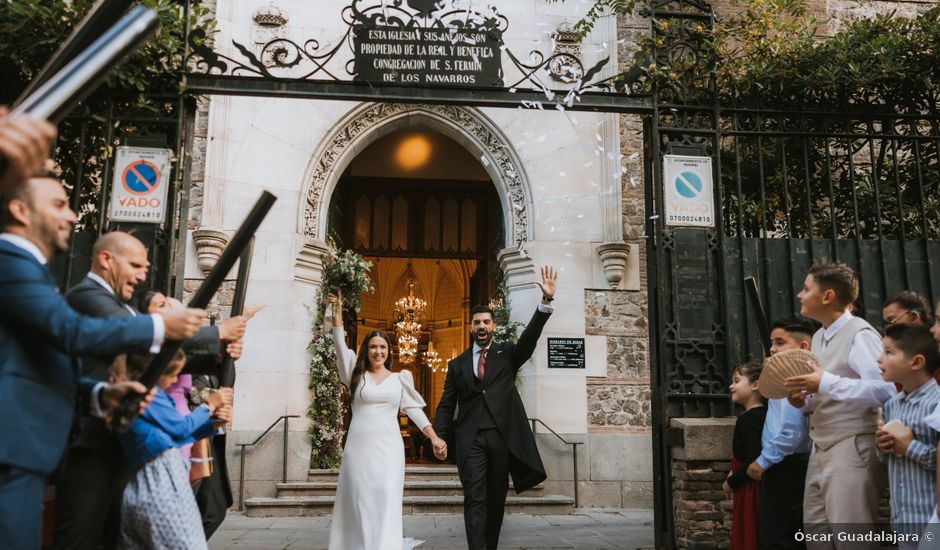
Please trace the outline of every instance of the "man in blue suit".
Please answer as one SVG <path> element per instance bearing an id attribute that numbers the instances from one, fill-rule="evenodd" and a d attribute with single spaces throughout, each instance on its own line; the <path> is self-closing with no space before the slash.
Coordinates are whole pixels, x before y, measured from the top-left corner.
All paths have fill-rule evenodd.
<path id="1" fill-rule="evenodd" d="M 73 311 L 59 293 L 45 263 L 66 248 L 77 219 L 60 182 L 50 177 L 35 177 L 0 194 L 0 434 L 0 540 L 5 549 L 36 550 L 40 545 L 42 498 L 46 479 L 58 466 L 66 447 L 78 396 L 82 398 L 82 409 L 102 416 L 130 392 L 144 393 L 146 388 L 136 383 L 112 385 L 80 377 L 77 355 L 118 353 L 124 351 L 158 349 L 165 339 L 181 340 L 192 336 L 201 326 L 206 313 L 201 310 L 179 308 L 160 314 L 118 319 L 98 319 L 82 316 Z"/>

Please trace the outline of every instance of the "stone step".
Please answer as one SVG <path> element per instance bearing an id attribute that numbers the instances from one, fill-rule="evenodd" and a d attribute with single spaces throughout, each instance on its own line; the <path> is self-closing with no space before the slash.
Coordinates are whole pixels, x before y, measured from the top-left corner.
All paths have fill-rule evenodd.
<path id="1" fill-rule="evenodd" d="M 458 479 L 420 480 L 406 479 L 404 486 L 404 496 L 463 496 L 462 487 Z M 293 482 L 276 484 L 278 498 L 290 498 L 320 496 L 332 496 L 336 494 L 337 481 L 315 481 L 313 482 Z M 542 494 L 544 486 L 540 484 L 526 492 L 526 495 Z M 512 483 L 510 482 L 510 491 L 512 491 Z"/>
<path id="2" fill-rule="evenodd" d="M 425 466 L 415 466 L 409 465 L 405 467 L 405 480 L 426 480 L 459 479 L 456 465 Z M 339 469 L 310 469 L 308 472 L 308 481 L 313 482 L 336 482 L 338 478 Z"/>
<path id="3" fill-rule="evenodd" d="M 285 498 L 256 497 L 245 500 L 246 516 L 251 517 L 283 517 L 326 516 L 332 513 L 334 498 L 330 496 L 309 496 L 311 497 Z M 506 502 L 506 512 L 533 515 L 559 515 L 568 514 L 573 511 L 574 500 L 568 496 L 548 495 L 531 497 L 521 496 L 508 496 Z M 463 512 L 463 498 L 459 496 L 404 496 L 403 501 L 403 514 L 447 513 L 456 514 Z"/>

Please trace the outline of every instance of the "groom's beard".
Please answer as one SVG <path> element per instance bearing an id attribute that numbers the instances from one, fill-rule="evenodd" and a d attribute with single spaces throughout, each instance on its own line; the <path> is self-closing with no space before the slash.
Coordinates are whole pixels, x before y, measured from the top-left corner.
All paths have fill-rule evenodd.
<path id="1" fill-rule="evenodd" d="M 473 332 L 473 339 L 477 346 L 483 348 L 487 347 L 492 342 L 493 336 L 493 332 L 483 331 Z"/>

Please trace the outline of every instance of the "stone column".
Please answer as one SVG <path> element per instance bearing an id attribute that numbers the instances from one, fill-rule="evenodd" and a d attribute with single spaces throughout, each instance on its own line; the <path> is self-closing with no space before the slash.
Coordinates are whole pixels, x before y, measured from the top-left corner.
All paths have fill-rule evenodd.
<path id="1" fill-rule="evenodd" d="M 729 546 L 731 522 L 731 496 L 722 492 L 722 485 L 730 470 L 731 449 L 735 418 L 672 418 L 669 431 L 672 436 L 671 459 L 674 524 L 677 548 L 690 550 L 725 549 Z"/>

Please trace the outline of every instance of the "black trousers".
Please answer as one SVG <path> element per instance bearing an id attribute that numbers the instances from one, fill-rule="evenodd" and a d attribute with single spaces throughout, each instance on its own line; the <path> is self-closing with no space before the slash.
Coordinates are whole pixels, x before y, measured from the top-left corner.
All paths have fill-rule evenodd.
<path id="1" fill-rule="evenodd" d="M 120 508 L 123 491 L 128 479 L 129 473 L 126 463 L 119 449 L 83 448 L 77 447 L 69 450 L 65 468 L 56 487 L 54 540 L 52 548 L 56 550 L 94 550 L 100 546 L 106 549 L 116 548 L 120 527 Z"/>
<path id="2" fill-rule="evenodd" d="M 805 543 L 794 540 L 794 534 L 803 527 L 802 509 L 806 474 L 809 454 L 799 454 L 786 456 L 782 461 L 765 471 L 761 478 L 760 501 L 759 548 L 763 550 L 806 549 Z"/>
<path id="3" fill-rule="evenodd" d="M 193 487 L 195 498 L 201 514 L 205 534 L 207 541 L 224 521 L 228 506 L 225 493 L 223 474 L 223 470 L 216 464 L 212 474 L 207 478 L 202 479 Z"/>
<path id="4" fill-rule="evenodd" d="M 466 536 L 469 550 L 497 550 L 499 536 L 503 519 L 508 487 L 509 463 L 509 451 L 499 431 L 495 429 L 482 429 L 477 432 L 468 456 L 460 475 L 464 493 L 464 515 Z"/>

